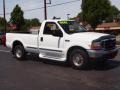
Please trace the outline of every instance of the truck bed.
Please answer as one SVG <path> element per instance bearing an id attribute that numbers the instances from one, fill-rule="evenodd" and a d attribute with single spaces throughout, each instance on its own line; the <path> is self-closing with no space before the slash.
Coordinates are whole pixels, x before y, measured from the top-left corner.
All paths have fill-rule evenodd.
<path id="1" fill-rule="evenodd" d="M 38 39 L 38 35 L 37 34 L 23 33 L 7 33 L 6 36 L 6 43 L 7 47 L 11 48 L 13 47 L 11 47 L 12 45 L 15 41 L 20 41 L 23 45 L 24 43 L 24 48 L 31 47 L 37 47 L 38 45 L 37 41 Z"/>

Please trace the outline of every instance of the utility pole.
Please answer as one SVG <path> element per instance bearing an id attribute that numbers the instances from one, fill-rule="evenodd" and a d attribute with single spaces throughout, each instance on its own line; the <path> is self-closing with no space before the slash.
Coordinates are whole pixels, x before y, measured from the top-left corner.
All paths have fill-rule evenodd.
<path id="1" fill-rule="evenodd" d="M 4 30 L 5 28 L 4 32 L 6 33 L 6 16 L 5 11 L 6 13 L 5 8 L 5 0 L 3 0 L 3 7 L 4 19 Z"/>
<path id="2" fill-rule="evenodd" d="M 46 0 L 44 0 L 44 11 L 45 21 L 47 18 L 47 9 L 46 4 Z"/>
<path id="3" fill-rule="evenodd" d="M 49 0 L 49 3 L 46 2 L 48 1 L 44 0 L 44 17 L 46 21 L 47 17 L 47 4 L 51 4 L 51 0 Z"/>

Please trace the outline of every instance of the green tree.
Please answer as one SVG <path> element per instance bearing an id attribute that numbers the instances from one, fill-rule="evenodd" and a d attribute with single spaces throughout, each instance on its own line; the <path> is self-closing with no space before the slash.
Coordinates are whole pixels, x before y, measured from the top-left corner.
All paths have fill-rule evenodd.
<path id="1" fill-rule="evenodd" d="M 32 19 L 30 21 L 30 26 L 40 26 L 42 24 L 38 21 L 40 20 L 36 18 Z"/>
<path id="2" fill-rule="evenodd" d="M 90 23 L 93 28 L 96 28 L 97 25 L 101 23 L 109 17 L 111 6 L 111 4 L 109 0 L 82 0 L 82 15 L 83 21 L 88 21 L 86 22 Z"/>
<path id="3" fill-rule="evenodd" d="M 107 22 L 112 22 L 114 18 L 116 18 L 120 13 L 120 11 L 118 10 L 119 9 L 114 6 L 110 6 L 112 7 L 109 9 L 109 15 L 106 19 Z"/>
<path id="4" fill-rule="evenodd" d="M 22 29 L 22 31 L 27 31 L 32 27 L 36 27 L 41 25 L 40 21 L 38 20 L 40 19 L 35 18 L 33 19 L 27 19 L 23 20 L 25 21 L 25 24 L 21 27 Z"/>
<path id="5" fill-rule="evenodd" d="M 22 8 L 18 6 L 20 5 L 16 5 L 11 14 L 10 22 L 13 24 L 16 24 L 18 30 L 22 29 L 21 28 L 24 24 L 24 16 L 23 18 L 24 12 L 20 9 Z"/>
<path id="6" fill-rule="evenodd" d="M 29 29 L 30 27 L 31 20 L 29 19 L 25 19 L 25 27 Z"/>

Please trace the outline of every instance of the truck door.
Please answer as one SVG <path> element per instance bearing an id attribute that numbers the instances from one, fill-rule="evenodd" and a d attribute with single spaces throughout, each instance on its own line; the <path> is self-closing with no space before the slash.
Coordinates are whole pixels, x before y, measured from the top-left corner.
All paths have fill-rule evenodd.
<path id="1" fill-rule="evenodd" d="M 56 58 L 60 58 L 63 56 L 61 56 L 63 45 L 63 37 L 55 36 L 54 37 L 53 32 L 56 30 L 60 30 L 61 33 L 63 34 L 58 25 L 56 23 L 52 22 L 47 22 L 45 25 L 43 32 L 43 34 L 44 35 L 40 36 L 39 49 L 41 57 L 40 55 L 40 57 Z"/>

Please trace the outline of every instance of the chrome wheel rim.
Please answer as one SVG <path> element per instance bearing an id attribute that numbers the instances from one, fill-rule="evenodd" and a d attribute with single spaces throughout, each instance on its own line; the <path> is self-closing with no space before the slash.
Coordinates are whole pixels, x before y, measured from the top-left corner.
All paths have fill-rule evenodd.
<path id="1" fill-rule="evenodd" d="M 82 65 L 84 60 L 83 56 L 79 54 L 75 54 L 73 57 L 73 61 L 74 65 L 78 67 Z"/>
<path id="2" fill-rule="evenodd" d="M 16 52 L 16 56 L 17 58 L 21 58 L 22 54 L 22 51 L 19 49 L 17 49 Z"/>

